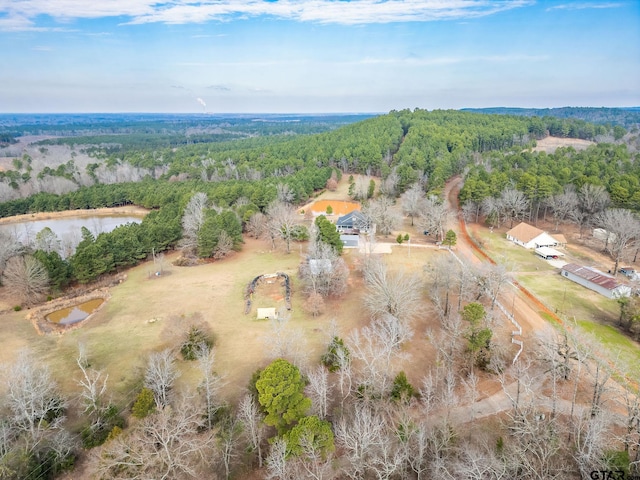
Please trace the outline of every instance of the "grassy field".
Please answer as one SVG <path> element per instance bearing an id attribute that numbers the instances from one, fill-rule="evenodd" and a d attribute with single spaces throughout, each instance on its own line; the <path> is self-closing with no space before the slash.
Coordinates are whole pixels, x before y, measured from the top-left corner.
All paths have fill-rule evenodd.
<path id="1" fill-rule="evenodd" d="M 297 271 L 300 258 L 298 247 L 290 255 L 269 251 L 266 242 L 248 240 L 242 251 L 223 261 L 194 267 L 172 267 L 166 276 L 149 278 L 149 264 L 143 264 L 130 270 L 126 281 L 111 289 L 112 297 L 105 307 L 79 328 L 59 336 L 38 336 L 30 323 L 24 319 L 24 312 L 11 312 L 0 324 L 4 345 L 0 360 L 8 363 L 20 348 L 29 347 L 45 362 L 51 366 L 65 391 L 75 391 L 75 359 L 78 343 L 86 344 L 93 366 L 109 374 L 109 386 L 119 400 L 131 400 L 140 383 L 149 353 L 175 346 L 191 315 L 199 313 L 209 325 L 216 339 L 216 363 L 218 371 L 227 378 L 226 394 L 233 399 L 243 392 L 253 372 L 267 363 L 272 325 L 268 320 L 256 320 L 255 307 L 276 307 L 283 305 L 281 288 L 259 290 L 254 299 L 254 307 L 249 315 L 244 315 L 244 288 L 255 276 L 266 273 L 285 272 L 292 277 L 293 307 L 288 328 L 299 331 L 305 342 L 304 348 L 311 362 L 317 361 L 329 340 L 329 329 L 332 319 L 336 321 L 341 335 L 346 335 L 351 329 L 365 324 L 368 319 L 361 305 L 362 287 L 353 283 L 361 282 L 357 273 L 352 273 L 350 293 L 341 300 L 328 300 L 326 313 L 314 319 L 305 313 L 302 304 L 304 299 L 297 280 Z M 193 365 L 188 362 L 179 362 L 183 373 L 180 383 L 195 385 L 198 378 Z"/>
<path id="2" fill-rule="evenodd" d="M 516 279 L 569 325 L 574 324 L 586 332 L 592 335 L 607 348 L 609 358 L 618 356 L 626 364 L 636 366 L 637 374 L 640 370 L 640 349 L 637 344 L 618 330 L 615 325 L 620 311 L 617 301 L 607 298 L 566 279 L 559 275 L 559 270 L 535 256 L 533 252 L 507 241 L 503 233 L 497 232 L 490 232 L 488 228 L 475 228 L 474 237 L 494 259 L 507 265 L 514 273 Z M 585 264 L 599 264 L 598 255 L 576 245 L 567 247 L 567 260 Z"/>
<path id="3" fill-rule="evenodd" d="M 623 364 L 629 367 L 632 374 L 637 378 L 640 373 L 640 350 L 637 344 L 622 334 L 614 327 L 610 325 L 604 325 L 594 322 L 583 320 L 576 322 L 582 329 L 596 338 L 611 351 L 616 353 Z"/>
<path id="4" fill-rule="evenodd" d="M 559 270 L 535 255 L 532 250 L 527 250 L 507 240 L 502 232 L 491 232 L 486 228 L 478 228 L 473 232 L 476 240 L 481 242 L 482 246 L 495 260 L 507 266 L 511 270 L 518 281 L 540 299 L 548 308 L 562 316 L 584 320 L 610 322 L 615 320 L 619 312 L 619 307 L 616 301 L 609 299 L 564 278 L 559 275 Z M 567 250 L 571 257 L 579 255 L 582 260 L 588 261 L 590 257 L 585 253 L 573 248 Z"/>

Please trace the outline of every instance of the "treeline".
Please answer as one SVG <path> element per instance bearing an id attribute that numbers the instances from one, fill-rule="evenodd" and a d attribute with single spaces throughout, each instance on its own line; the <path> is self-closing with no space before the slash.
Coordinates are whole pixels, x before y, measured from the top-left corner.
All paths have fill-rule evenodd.
<path id="1" fill-rule="evenodd" d="M 180 182 L 147 179 L 140 182 L 105 185 L 101 184 L 81 188 L 76 191 L 61 195 L 41 193 L 26 198 L 0 203 L 0 218 L 28 213 L 112 207 L 133 204 L 152 209 L 157 209 L 176 202 L 184 207 L 191 193 L 202 190 L 217 206 L 228 207 L 243 196 L 262 211 L 276 196 L 276 184 L 287 184 L 294 195 L 294 200 L 298 203 L 309 198 L 315 190 L 322 189 L 331 175 L 331 167 L 324 168 L 307 168 L 285 178 L 272 178 L 253 182 L 249 181 L 233 180 L 221 182 L 205 182 L 198 180 L 192 180 Z"/>
<path id="2" fill-rule="evenodd" d="M 307 166 L 336 166 L 346 172 L 362 173 L 386 177 L 394 171 L 400 178 L 400 192 L 420 178 L 429 177 L 431 188 L 438 188 L 453 174 L 460 172 L 468 162 L 472 153 L 507 149 L 529 145 L 533 141 L 550 133 L 577 138 L 592 138 L 598 134 L 608 132 L 607 128 L 573 120 L 561 122 L 551 117 L 544 119 L 497 115 L 487 116 L 457 111 L 430 111 L 416 109 L 399 111 L 342 127 L 337 130 L 317 135 L 285 139 L 281 137 L 192 145 L 176 149 L 162 149 L 153 153 L 140 151 L 109 155 L 107 161 L 126 163 L 145 168 L 169 166 L 167 177 L 185 175 L 210 179 L 252 177 L 256 174 L 282 176 Z"/>
<path id="3" fill-rule="evenodd" d="M 507 186 L 512 186 L 524 193 L 528 200 L 534 204 L 539 204 L 552 196 L 561 192 L 568 185 L 573 185 L 577 191 L 586 184 L 604 187 L 609 194 L 613 206 L 640 211 L 640 155 L 631 154 L 624 145 L 598 144 L 581 151 L 577 151 L 571 147 L 558 148 L 553 154 L 526 151 L 504 155 L 498 154 L 489 154 L 482 163 L 474 166 L 470 169 L 460 194 L 461 203 L 474 202 L 479 204 L 488 197 L 498 197 Z"/>
<path id="4" fill-rule="evenodd" d="M 616 108 L 602 107 L 598 108 L 586 107 L 569 107 L 537 109 L 533 108 L 514 108 L 497 107 L 493 108 L 469 109 L 462 109 L 466 111 L 487 114 L 514 115 L 532 117 L 554 117 L 558 119 L 578 119 L 586 122 L 605 125 L 618 125 L 627 128 L 640 124 L 640 108 L 636 107 L 622 108 Z"/>
<path id="5" fill-rule="evenodd" d="M 117 182 L 119 170 L 138 169 L 135 175 L 142 179 L 145 175 L 175 180 L 200 179 L 209 182 L 233 180 L 255 181 L 269 177 L 286 178 L 308 168 L 337 167 L 340 171 L 394 178 L 397 188 L 395 194 L 399 194 L 418 180 L 430 190 L 438 190 L 450 176 L 462 172 L 474 154 L 498 150 L 522 149 L 550 133 L 565 136 L 591 138 L 603 132 L 608 133 L 607 127 L 588 124 L 579 120 L 497 115 L 485 115 L 451 110 L 431 111 L 417 109 L 392 112 L 316 135 L 263 135 L 253 138 L 211 143 L 204 139 L 208 134 L 206 124 L 193 135 L 203 135 L 203 143 L 153 148 L 150 144 L 137 146 L 136 142 L 145 143 L 150 134 L 135 133 L 128 144 L 90 145 L 82 150 L 98 160 L 85 166 L 86 172 L 76 172 L 70 183 L 56 188 L 66 188 L 100 181 L 95 172 L 100 169 L 102 182 Z M 18 170 L 10 177 L 5 172 L 5 197 L 11 198 L 11 192 L 19 189 L 21 184 L 30 183 L 26 191 L 53 190 L 55 185 L 33 182 L 30 172 Z M 281 122 L 281 128 L 303 128 L 296 122 Z M 235 126 L 219 124 L 226 131 Z M 92 141 L 102 141 L 106 137 L 94 137 Z M 164 133 L 158 136 L 158 143 L 163 141 Z M 124 177 L 128 179 L 133 172 L 127 172 Z M 190 142 L 185 136 L 181 141 Z"/>

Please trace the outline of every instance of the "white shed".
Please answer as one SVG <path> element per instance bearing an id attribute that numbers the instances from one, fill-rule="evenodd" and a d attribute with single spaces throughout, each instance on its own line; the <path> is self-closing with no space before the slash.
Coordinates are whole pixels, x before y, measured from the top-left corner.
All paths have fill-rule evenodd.
<path id="1" fill-rule="evenodd" d="M 257 319 L 276 319 L 277 317 L 275 308 L 257 308 Z"/>

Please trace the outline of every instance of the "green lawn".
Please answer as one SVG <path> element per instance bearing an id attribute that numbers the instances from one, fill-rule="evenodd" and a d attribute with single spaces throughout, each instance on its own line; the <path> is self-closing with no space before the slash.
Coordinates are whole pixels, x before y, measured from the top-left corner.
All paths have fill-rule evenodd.
<path id="1" fill-rule="evenodd" d="M 621 361 L 631 369 L 630 372 L 637 379 L 640 374 L 640 349 L 636 343 L 621 333 L 614 327 L 610 325 L 604 325 L 597 323 L 584 320 L 576 322 L 582 329 L 596 338 L 612 352 L 616 353 Z"/>
<path id="2" fill-rule="evenodd" d="M 533 250 L 528 250 L 507 240 L 503 233 L 495 231 L 491 232 L 486 228 L 481 228 L 472 234 L 474 238 L 491 257 L 497 262 L 504 265 L 511 270 L 515 272 L 528 272 L 551 271 L 556 269 L 536 255 Z"/>

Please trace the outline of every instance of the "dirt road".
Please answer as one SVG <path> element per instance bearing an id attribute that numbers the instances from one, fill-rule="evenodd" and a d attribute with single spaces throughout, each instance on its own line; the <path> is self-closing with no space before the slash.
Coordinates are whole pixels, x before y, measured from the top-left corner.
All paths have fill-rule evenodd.
<path id="1" fill-rule="evenodd" d="M 525 342 L 525 352 L 527 339 L 533 340 L 535 336 L 552 331 L 551 326 L 540 314 L 542 312 L 560 322 L 560 320 L 530 293 L 514 280 L 500 293 L 499 300 L 522 327 L 522 336 Z M 448 226 L 457 232 L 457 255 L 478 266 L 487 263 L 495 264 L 494 260 L 476 245 L 468 233 L 466 225 L 460 213 L 458 201 L 458 195 L 463 183 L 461 176 L 455 176 L 446 183 L 444 194 L 449 207 L 454 214 Z"/>

